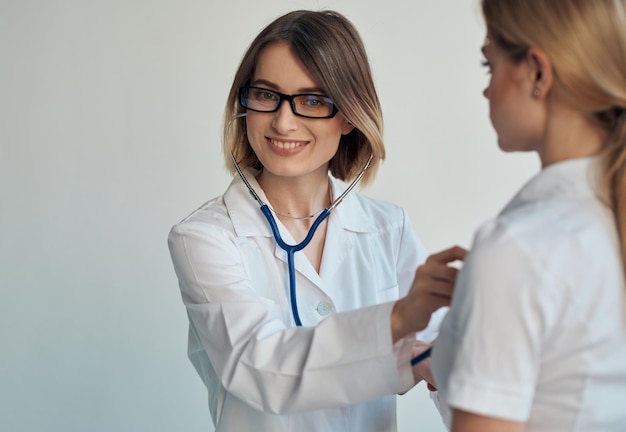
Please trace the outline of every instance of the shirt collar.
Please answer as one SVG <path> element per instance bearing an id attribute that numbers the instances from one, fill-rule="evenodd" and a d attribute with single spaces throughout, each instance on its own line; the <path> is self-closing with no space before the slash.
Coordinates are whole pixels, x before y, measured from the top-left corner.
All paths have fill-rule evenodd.
<path id="1" fill-rule="evenodd" d="M 335 218 L 338 224 L 346 230 L 356 232 L 373 232 L 377 229 L 375 224 L 370 215 L 363 206 L 361 198 L 357 192 L 353 190 L 345 196 L 342 202 L 332 211 L 331 216 Z M 348 186 L 338 180 L 331 177 L 332 197 L 334 199 L 340 196 Z"/>
<path id="2" fill-rule="evenodd" d="M 235 175 L 224 195 L 224 201 L 235 230 L 238 236 L 260 236 L 271 237 L 272 233 L 268 223 L 260 209 L 260 205 L 254 198 L 240 177 Z M 363 207 L 357 194 L 354 190 L 345 196 L 342 202 L 332 210 L 330 216 L 336 224 L 346 230 L 357 232 L 371 232 L 375 230 L 375 225 Z M 256 179 L 257 170 L 247 169 L 243 171 L 248 182 L 262 200 L 267 203 L 268 199 Z M 333 199 L 339 196 L 347 187 L 338 180 L 330 177 L 331 191 Z M 283 225 L 277 220 L 278 226 Z"/>
<path id="3" fill-rule="evenodd" d="M 235 230 L 238 236 L 272 236 L 271 230 L 267 222 L 260 209 L 260 205 L 255 199 L 242 180 L 239 175 L 235 175 L 229 186 L 224 194 L 224 201 Z M 267 203 L 267 197 L 255 178 L 259 171 L 249 169 L 245 169 L 244 175 L 261 200 Z"/>
<path id="4" fill-rule="evenodd" d="M 598 160 L 595 156 L 586 158 L 571 159 L 553 164 L 545 168 L 527 182 L 502 211 L 501 214 L 508 213 L 518 208 L 534 202 L 542 201 L 557 197 L 562 198 L 596 198 L 598 194 L 599 177 Z"/>

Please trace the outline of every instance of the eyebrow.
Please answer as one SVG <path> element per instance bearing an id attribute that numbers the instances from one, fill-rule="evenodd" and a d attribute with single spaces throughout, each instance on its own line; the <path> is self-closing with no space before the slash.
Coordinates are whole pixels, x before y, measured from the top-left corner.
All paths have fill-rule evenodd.
<path id="1" fill-rule="evenodd" d="M 256 79 L 251 82 L 251 86 L 257 86 L 259 85 L 267 87 L 274 90 L 279 91 L 279 86 L 269 81 L 262 79 Z M 308 87 L 306 88 L 302 88 L 298 89 L 298 94 L 306 94 L 310 93 L 319 94 L 325 94 L 319 87 Z"/>

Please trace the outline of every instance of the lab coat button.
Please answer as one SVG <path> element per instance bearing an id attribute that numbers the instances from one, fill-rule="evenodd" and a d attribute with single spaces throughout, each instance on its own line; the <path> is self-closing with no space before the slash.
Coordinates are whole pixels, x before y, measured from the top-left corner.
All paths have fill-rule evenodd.
<path id="1" fill-rule="evenodd" d="M 323 301 L 318 304 L 318 305 L 316 309 L 319 314 L 319 315 L 324 316 L 328 315 L 331 311 L 331 305 L 327 302 Z"/>

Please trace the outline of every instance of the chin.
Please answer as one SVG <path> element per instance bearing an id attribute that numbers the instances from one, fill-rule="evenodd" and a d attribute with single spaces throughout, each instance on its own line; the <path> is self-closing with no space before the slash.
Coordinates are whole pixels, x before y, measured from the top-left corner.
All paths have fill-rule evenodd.
<path id="1" fill-rule="evenodd" d="M 514 152 L 519 150 L 512 147 L 506 144 L 505 144 L 498 142 L 498 146 L 500 150 L 506 153 Z"/>
<path id="2" fill-rule="evenodd" d="M 517 152 L 526 152 L 533 151 L 536 149 L 523 144 L 523 143 L 507 141 L 498 139 L 498 146 L 500 150 L 506 153 Z"/>
<path id="3" fill-rule="evenodd" d="M 514 147 L 512 146 L 510 141 L 498 137 L 497 144 L 500 150 L 504 152 L 510 152 L 515 151 Z"/>
<path id="4" fill-rule="evenodd" d="M 505 137 L 498 135 L 497 143 L 499 148 L 504 152 L 522 152 L 530 150 L 527 143 L 522 140 L 518 139 L 514 139 L 510 137 Z"/>

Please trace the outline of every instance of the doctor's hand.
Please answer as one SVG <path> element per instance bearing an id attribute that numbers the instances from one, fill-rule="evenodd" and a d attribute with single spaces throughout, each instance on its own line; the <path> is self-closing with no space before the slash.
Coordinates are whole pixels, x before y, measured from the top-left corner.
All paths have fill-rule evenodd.
<path id="1" fill-rule="evenodd" d="M 431 361 L 430 356 L 416 364 L 413 368 L 413 373 L 416 384 L 423 380 L 426 381 L 427 386 L 430 391 L 436 391 L 436 388 L 434 384 L 434 381 L 431 370 Z M 431 347 L 431 344 L 418 340 L 412 350 L 412 358 L 416 357 Z"/>
<path id="2" fill-rule="evenodd" d="M 434 384 L 434 380 L 432 376 L 430 358 L 426 358 L 415 365 L 412 369 L 414 380 L 414 385 L 416 385 L 423 380 L 426 381 L 427 386 L 430 391 L 436 391 Z M 413 348 L 412 347 L 411 357 L 414 358 L 422 353 L 432 346 L 432 344 L 417 340 Z M 406 392 L 398 393 L 401 395 L 405 394 Z"/>
<path id="3" fill-rule="evenodd" d="M 463 261 L 467 253 L 466 249 L 455 246 L 435 254 L 430 255 L 424 264 L 418 267 L 412 287 L 407 295 L 395 303 L 391 315 L 391 327 L 393 343 L 410 334 L 424 329 L 427 325 L 433 312 L 444 306 L 450 305 L 455 282 L 459 270 L 449 264 L 458 261 Z"/>

